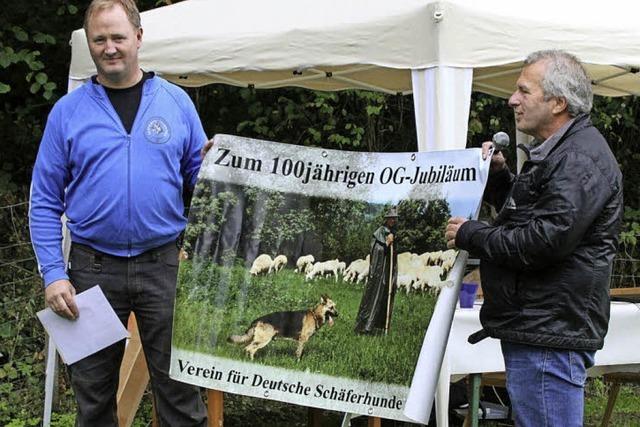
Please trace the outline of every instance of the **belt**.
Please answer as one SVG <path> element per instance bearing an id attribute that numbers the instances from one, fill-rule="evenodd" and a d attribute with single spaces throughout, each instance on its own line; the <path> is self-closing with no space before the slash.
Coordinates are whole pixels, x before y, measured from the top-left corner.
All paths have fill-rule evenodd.
<path id="1" fill-rule="evenodd" d="M 152 261 L 154 262 L 160 259 L 161 255 L 172 249 L 177 249 L 177 241 L 171 241 L 156 248 L 151 249 L 135 256 L 127 257 L 116 256 L 99 251 L 87 245 L 73 242 L 71 244 L 72 249 L 77 249 L 92 255 L 92 270 L 96 271 L 100 271 L 102 267 L 102 259 L 109 259 L 117 261 L 123 261 L 146 262 Z"/>

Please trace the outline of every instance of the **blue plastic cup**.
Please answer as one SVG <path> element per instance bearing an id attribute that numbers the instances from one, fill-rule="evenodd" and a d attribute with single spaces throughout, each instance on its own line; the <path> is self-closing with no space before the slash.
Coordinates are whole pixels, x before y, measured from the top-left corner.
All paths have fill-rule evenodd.
<path id="1" fill-rule="evenodd" d="M 462 283 L 459 298 L 460 308 L 472 308 L 473 306 L 478 287 L 478 284 L 474 283 Z"/>

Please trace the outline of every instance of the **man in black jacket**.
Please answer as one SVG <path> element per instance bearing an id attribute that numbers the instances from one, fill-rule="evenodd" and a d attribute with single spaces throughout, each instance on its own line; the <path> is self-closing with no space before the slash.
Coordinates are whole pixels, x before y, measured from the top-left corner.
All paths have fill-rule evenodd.
<path id="1" fill-rule="evenodd" d="M 501 153 L 493 154 L 485 199 L 500 211 L 493 225 L 457 218 L 450 218 L 445 234 L 449 247 L 458 247 L 481 259 L 481 277 L 485 299 L 480 315 L 483 330 L 469 338 L 471 343 L 488 336 L 500 339 L 507 373 L 507 384 L 518 426 L 582 426 L 586 369 L 593 365 L 595 351 L 602 348 L 609 321 L 609 301 L 608 286 L 617 243 L 623 208 L 621 171 L 604 138 L 593 126 L 589 118 L 593 98 L 589 78 L 576 58 L 562 51 L 540 51 L 529 55 L 508 104 L 514 109 L 518 129 L 535 138 L 520 174 L 515 176 L 509 172 Z M 483 143 L 483 153 L 488 154 L 491 143 Z"/>

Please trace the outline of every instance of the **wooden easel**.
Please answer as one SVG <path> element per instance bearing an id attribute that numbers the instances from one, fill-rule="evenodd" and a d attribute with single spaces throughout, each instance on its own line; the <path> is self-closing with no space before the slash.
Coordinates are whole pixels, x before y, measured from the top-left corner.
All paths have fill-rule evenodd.
<path id="1" fill-rule="evenodd" d="M 223 391 L 215 390 L 207 389 L 207 405 L 208 423 L 208 427 L 223 427 Z"/>
<path id="2" fill-rule="evenodd" d="M 119 426 L 124 427 L 129 427 L 132 423 L 140 403 L 149 381 L 149 374 L 141 343 L 135 316 L 132 312 L 129 318 L 128 323 L 128 330 L 130 333 L 130 338 L 127 344 L 120 370 L 119 388 L 117 393 L 118 419 Z"/>

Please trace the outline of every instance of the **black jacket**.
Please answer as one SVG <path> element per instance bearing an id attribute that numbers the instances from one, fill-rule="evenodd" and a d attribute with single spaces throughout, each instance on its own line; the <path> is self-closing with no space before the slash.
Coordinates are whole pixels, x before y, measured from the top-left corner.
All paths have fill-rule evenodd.
<path id="1" fill-rule="evenodd" d="M 594 350 L 602 348 L 608 325 L 610 304 L 608 291 L 613 259 L 616 252 L 623 210 L 622 177 L 617 163 L 604 138 L 593 126 L 587 115 L 581 115 L 575 120 L 545 156 L 525 162 L 519 176 L 512 176 L 507 169 L 490 177 L 485 199 L 493 201 L 500 210 L 494 225 L 489 225 L 476 221 L 468 221 L 461 226 L 456 237 L 456 245 L 481 259 L 482 286 L 485 298 L 480 317 L 484 330 L 483 335 L 519 343 L 577 350 Z"/>

